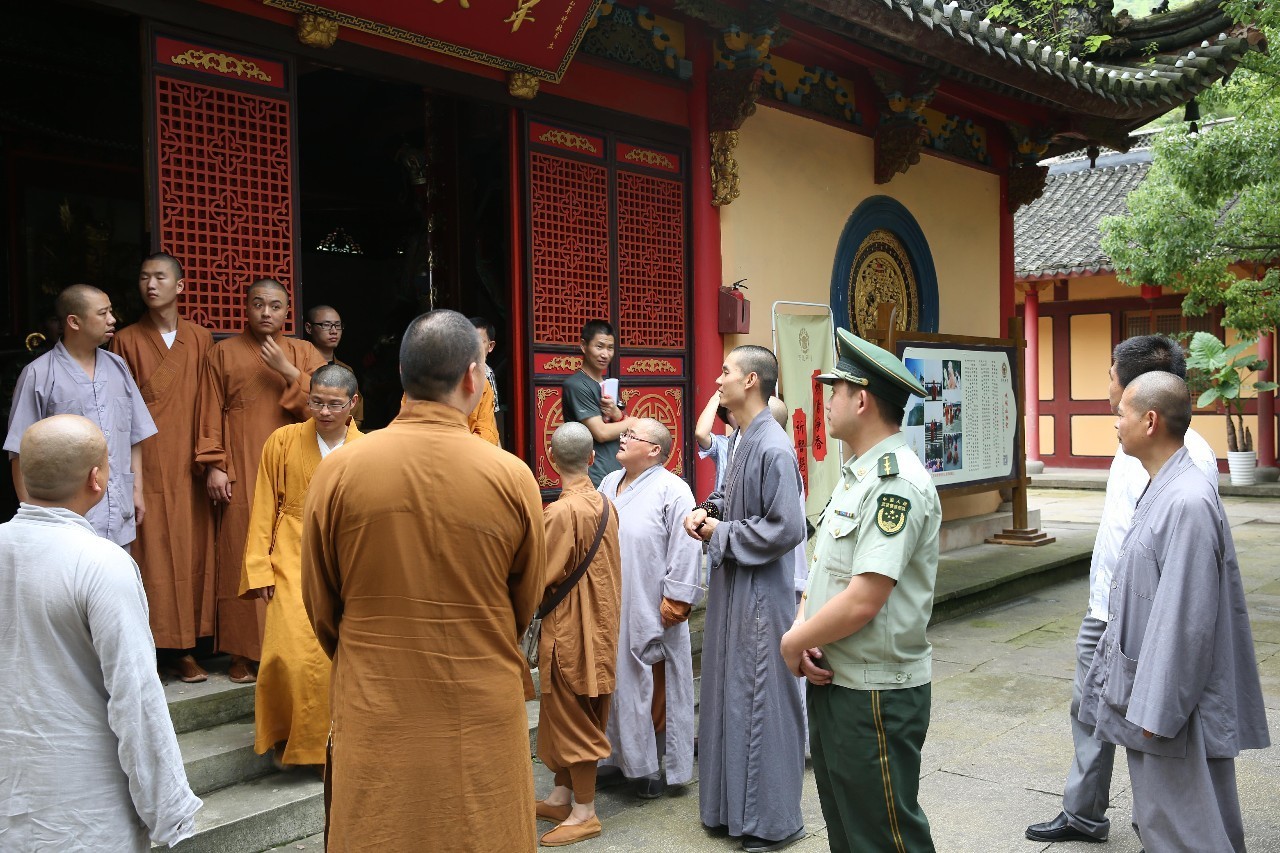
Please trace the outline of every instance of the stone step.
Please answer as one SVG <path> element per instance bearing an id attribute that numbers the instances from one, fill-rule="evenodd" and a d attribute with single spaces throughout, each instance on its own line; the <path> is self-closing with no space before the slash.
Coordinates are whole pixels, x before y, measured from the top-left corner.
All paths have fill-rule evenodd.
<path id="1" fill-rule="evenodd" d="M 222 789 L 203 796 L 204 806 L 196 816 L 197 834 L 171 849 L 171 853 L 256 853 L 322 832 L 324 824 L 323 785 L 317 777 L 308 771 L 299 769 L 270 775 Z M 153 847 L 157 851 L 171 848 Z"/>
<path id="2" fill-rule="evenodd" d="M 165 678 L 164 690 L 174 728 L 178 735 L 247 718 L 252 719 L 254 711 L 254 684 L 234 684 L 226 677 L 225 671 L 210 671 L 207 682 L 191 684 Z M 216 658 L 211 662 L 216 666 L 218 662 Z"/>
<path id="3" fill-rule="evenodd" d="M 275 769 L 269 755 L 255 755 L 254 750 L 254 725 L 251 718 L 180 734 L 178 740 L 188 781 L 195 793 L 199 796 L 271 773 Z"/>

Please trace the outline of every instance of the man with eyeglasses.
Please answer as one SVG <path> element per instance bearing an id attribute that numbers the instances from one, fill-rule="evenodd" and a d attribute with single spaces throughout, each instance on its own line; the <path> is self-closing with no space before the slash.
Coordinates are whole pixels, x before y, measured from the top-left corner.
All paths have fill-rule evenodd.
<path id="1" fill-rule="evenodd" d="M 268 437 L 279 427 L 305 420 L 310 414 L 307 404 L 311 374 L 325 363 L 313 345 L 281 334 L 292 300 L 284 286 L 272 278 L 255 280 L 246 293 L 246 328 L 241 334 L 218 342 L 211 348 L 199 399 L 196 463 L 203 468 L 208 496 L 215 508 L 215 650 L 232 655 L 228 676 L 236 684 L 255 681 L 254 666 L 260 658 L 265 616 L 264 602 L 240 600 L 239 587 L 253 486 L 262 449 Z"/>
<path id="2" fill-rule="evenodd" d="M 351 419 L 352 406 L 359 400 L 356 378 L 348 369 L 337 364 L 320 367 L 313 375 L 307 404 L 312 416 L 304 423 L 287 425 L 273 432 L 264 446 L 258 470 L 239 589 L 241 597 L 266 602 L 266 618 L 255 705 L 255 751 L 261 755 L 274 748 L 276 760 L 286 766 L 324 766 L 330 722 L 329 706 L 330 662 L 316 639 L 301 598 L 302 507 L 313 475 L 323 459 L 342 446 L 363 436 Z"/>
<path id="3" fill-rule="evenodd" d="M 305 334 L 318 351 L 327 364 L 342 366 L 355 374 L 354 368 L 336 357 L 336 349 L 343 337 L 344 325 L 341 317 L 334 307 L 327 305 L 313 306 L 307 313 L 304 325 Z M 364 402 L 362 396 L 356 399 L 351 413 L 352 419 L 358 429 L 364 423 Z"/>
<path id="4" fill-rule="evenodd" d="M 623 468 L 606 475 L 598 488 L 618 509 L 623 588 L 614 707 L 608 722 L 608 735 L 614 753 L 601 764 L 617 769 L 632 781 L 635 794 L 648 800 L 662 795 L 666 785 L 683 785 L 692 778 L 694 749 L 694 693 L 690 634 L 687 622 L 692 606 L 701 598 L 700 579 L 701 553 L 698 543 L 683 533 L 682 522 L 695 506 L 692 493 L 686 482 L 664 467 L 672 451 L 672 436 L 667 427 L 655 419 L 639 418 L 630 429 L 622 433 L 616 458 Z"/>

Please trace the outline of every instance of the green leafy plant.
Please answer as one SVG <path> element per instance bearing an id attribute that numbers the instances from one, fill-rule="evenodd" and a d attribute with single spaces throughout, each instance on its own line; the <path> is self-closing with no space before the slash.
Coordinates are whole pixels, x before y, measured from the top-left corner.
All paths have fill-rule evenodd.
<path id="1" fill-rule="evenodd" d="M 1245 400 L 1241 396 L 1242 390 L 1251 389 L 1256 392 L 1273 391 L 1280 387 L 1274 382 L 1260 380 L 1248 382 L 1249 376 L 1268 367 L 1267 361 L 1254 355 L 1246 356 L 1244 352 L 1254 345 L 1255 340 L 1242 340 L 1228 348 L 1212 333 L 1198 332 L 1192 337 L 1187 359 L 1188 383 L 1194 393 L 1198 393 L 1197 407 L 1221 407 L 1226 413 L 1228 449 L 1233 452 L 1253 450 L 1252 434 L 1243 422 Z"/>

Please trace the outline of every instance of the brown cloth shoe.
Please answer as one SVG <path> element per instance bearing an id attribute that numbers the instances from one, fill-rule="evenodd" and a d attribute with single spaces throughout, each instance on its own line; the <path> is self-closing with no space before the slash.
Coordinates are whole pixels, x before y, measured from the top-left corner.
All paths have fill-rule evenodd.
<path id="1" fill-rule="evenodd" d="M 535 802 L 535 810 L 537 818 L 559 824 L 568 818 L 571 814 L 572 806 L 568 804 L 562 805 L 553 805 L 540 800 Z"/>
<path id="2" fill-rule="evenodd" d="M 192 655 L 188 654 L 174 661 L 171 665 L 172 670 L 183 683 L 198 683 L 205 682 L 208 676 L 207 672 L 200 666 Z"/>
<path id="3" fill-rule="evenodd" d="M 554 829 L 541 836 L 540 841 L 541 846 L 553 847 L 568 846 L 601 835 L 602 827 L 597 817 L 593 816 L 582 823 L 570 825 L 562 823 Z"/>
<path id="4" fill-rule="evenodd" d="M 233 656 L 231 660 L 231 664 L 228 670 L 228 678 L 234 683 L 252 683 L 256 682 L 256 675 L 252 667 L 253 661 L 247 658 L 240 656 Z"/>

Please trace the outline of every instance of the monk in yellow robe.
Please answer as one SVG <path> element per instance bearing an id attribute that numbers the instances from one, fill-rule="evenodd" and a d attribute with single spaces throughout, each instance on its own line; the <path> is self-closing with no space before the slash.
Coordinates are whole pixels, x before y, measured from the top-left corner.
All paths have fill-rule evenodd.
<path id="1" fill-rule="evenodd" d="M 180 316 L 176 300 L 185 287 L 181 263 L 166 253 L 155 253 L 142 262 L 139 280 L 140 294 L 149 311 L 138 322 L 116 333 L 108 348 L 126 361 L 159 432 L 141 445 L 141 467 L 146 473 L 143 489 L 148 523 L 138 526 L 131 553 L 138 564 L 148 601 L 150 625 L 155 646 L 183 682 L 202 682 L 208 675 L 191 654 L 198 638 L 212 636 L 214 611 L 213 520 L 203 479 L 195 475 L 196 410 L 193 404 L 202 380 L 213 339 L 209 331 Z"/>
<path id="2" fill-rule="evenodd" d="M 265 441 L 277 428 L 306 420 L 310 374 L 325 364 L 321 356 L 310 343 L 280 335 L 291 301 L 285 288 L 273 279 L 259 279 L 247 291 L 246 329 L 240 335 L 220 341 L 212 347 L 200 394 L 196 462 L 204 468 L 207 496 L 219 510 L 215 544 L 215 649 L 233 655 L 229 675 L 232 681 L 243 683 L 255 680 L 253 664 L 260 659 L 265 613 L 264 602 L 239 599 L 239 584 L 256 471 Z"/>
<path id="3" fill-rule="evenodd" d="M 537 745 L 539 758 L 555 775 L 555 787 L 545 799 L 534 804 L 537 817 L 559 824 L 540 838 L 542 846 L 566 846 L 602 834 L 594 803 L 597 763 L 612 753 L 606 733 L 615 678 L 622 586 L 617 512 L 610 506 L 604 534 L 587 570 L 543 620 L 539 648 L 539 668 L 542 685 Z M 560 425 L 551 438 L 551 462 L 562 478 L 561 497 L 544 510 L 547 540 L 546 596 L 551 596 L 576 570 L 589 554 L 608 498 L 595 490 L 587 474 L 594 457 L 592 434 L 581 422 Z"/>
<path id="4" fill-rule="evenodd" d="M 303 512 L 303 598 L 318 641 L 333 661 L 331 697 L 332 737 L 327 845 L 329 853 L 426 850 L 531 853 L 536 849 L 533 778 L 520 674 L 524 663 L 518 642 L 544 590 L 546 557 L 540 495 L 529 468 L 517 458 L 471 436 L 466 419 L 481 397 L 485 365 L 475 330 L 462 314 L 439 309 L 413 320 L 401 340 L 400 367 L 406 399 L 395 421 L 326 459 L 314 475 Z"/>
<path id="5" fill-rule="evenodd" d="M 362 437 L 351 416 L 358 398 L 355 376 L 345 367 L 329 364 L 312 374 L 308 403 L 313 418 L 303 423 L 281 427 L 267 439 L 258 469 L 240 585 L 241 596 L 259 598 L 267 602 L 264 640 L 255 693 L 255 751 L 260 755 L 275 747 L 279 761 L 286 765 L 324 765 L 330 724 L 329 704 L 330 662 L 317 641 L 303 605 L 301 591 L 302 508 L 310 482 L 320 462 L 333 451 Z"/>
<path id="6" fill-rule="evenodd" d="M 497 429 L 494 402 L 494 392 L 491 384 L 486 378 L 480 401 L 468 417 L 468 429 L 475 435 L 495 446 L 501 447 L 499 434 Z"/>

